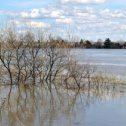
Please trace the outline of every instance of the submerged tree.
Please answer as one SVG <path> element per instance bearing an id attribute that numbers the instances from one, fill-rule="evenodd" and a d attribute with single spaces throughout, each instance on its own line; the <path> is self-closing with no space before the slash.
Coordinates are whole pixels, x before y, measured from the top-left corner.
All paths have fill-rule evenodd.
<path id="1" fill-rule="evenodd" d="M 27 87 L 27 86 L 31 85 L 33 86 L 40 85 L 49 89 L 51 93 L 53 87 L 57 88 L 58 87 L 72 88 L 72 87 L 80 89 L 82 86 L 83 88 L 86 83 L 90 83 L 90 79 L 93 72 L 90 68 L 91 68 L 91 66 L 85 65 L 80 65 L 75 61 L 73 57 L 71 57 L 70 50 L 69 46 L 64 44 L 63 40 L 59 39 L 56 39 L 50 35 L 46 41 L 44 41 L 40 35 L 37 36 L 41 37 L 36 39 L 36 35 L 34 32 L 30 31 L 25 31 L 27 32 L 21 34 L 16 32 L 17 31 L 13 31 L 13 29 L 9 29 L 0 39 L 1 43 L 1 48 L 0 59 L 2 67 L 2 71 L 3 75 L 2 82 L 6 81 L 6 84 L 16 85 L 20 86 L 19 87 L 23 85 Z M 86 40 L 86 45 L 81 41 L 82 46 L 87 46 L 85 47 L 90 48 L 92 46 L 91 42 L 87 41 Z M 60 44 L 62 44 L 63 48 L 60 47 Z"/>

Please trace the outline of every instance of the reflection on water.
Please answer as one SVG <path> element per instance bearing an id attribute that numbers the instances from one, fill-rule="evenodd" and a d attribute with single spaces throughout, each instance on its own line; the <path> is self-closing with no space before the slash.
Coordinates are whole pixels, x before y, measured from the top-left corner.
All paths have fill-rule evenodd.
<path id="1" fill-rule="evenodd" d="M 110 126 L 108 125 L 119 126 L 119 125 L 116 124 L 121 124 L 120 126 L 125 126 L 126 124 L 125 118 L 126 116 L 126 110 L 124 107 L 126 104 L 125 90 L 126 86 L 122 85 L 119 86 L 121 87 L 115 87 L 111 86 L 108 88 L 100 88 L 96 90 L 90 89 L 92 90 L 85 90 L 81 91 L 75 90 L 69 90 L 57 89 L 59 90 L 53 89 L 51 94 L 48 90 L 47 90 L 41 87 L 36 86 L 32 86 L 28 88 L 19 88 L 15 86 L 11 87 L 7 86 L 1 86 L 0 89 L 0 126 L 60 126 L 102 126 Z M 121 118 L 118 117 L 120 116 Z"/>

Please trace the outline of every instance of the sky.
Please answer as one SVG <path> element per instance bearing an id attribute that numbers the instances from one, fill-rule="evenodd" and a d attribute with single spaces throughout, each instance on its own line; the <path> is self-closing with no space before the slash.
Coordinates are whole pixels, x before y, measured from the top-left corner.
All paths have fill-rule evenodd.
<path id="1" fill-rule="evenodd" d="M 92 40 L 97 41 L 95 40 L 109 38 L 116 41 L 121 40 L 126 40 L 126 0 L 0 0 L 0 25 L 7 23 L 15 22 L 16 26 L 21 30 L 23 30 L 23 28 L 30 27 L 34 29 L 41 29 L 50 31 L 53 34 L 57 36 L 63 37 L 64 36 L 71 36 L 76 38 L 80 38 Z"/>

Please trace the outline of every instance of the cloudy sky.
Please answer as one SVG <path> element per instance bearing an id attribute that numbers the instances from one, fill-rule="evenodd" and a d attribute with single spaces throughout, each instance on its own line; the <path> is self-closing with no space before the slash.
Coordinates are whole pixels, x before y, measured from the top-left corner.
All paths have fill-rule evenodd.
<path id="1" fill-rule="evenodd" d="M 51 31 L 59 36 L 62 36 L 70 33 L 78 37 L 80 37 L 86 39 L 96 40 L 100 38 L 103 39 L 110 37 L 113 40 L 126 40 L 126 0 L 0 0 L 0 23 L 3 24 L 3 22 L 8 22 L 15 21 L 16 25 L 21 28 L 26 27 L 30 27 L 44 29 L 50 29 Z"/>

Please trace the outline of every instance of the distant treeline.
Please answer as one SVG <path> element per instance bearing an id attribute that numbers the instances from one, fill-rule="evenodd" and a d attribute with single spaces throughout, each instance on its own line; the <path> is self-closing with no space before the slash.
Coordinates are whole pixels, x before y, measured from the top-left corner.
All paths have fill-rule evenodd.
<path id="1" fill-rule="evenodd" d="M 90 40 L 85 40 L 81 39 L 81 40 L 77 42 L 73 42 L 66 40 L 59 38 L 61 39 L 57 38 L 59 39 L 52 39 L 49 41 L 43 42 L 41 43 L 41 47 L 49 47 L 47 46 L 51 44 L 50 43 L 54 46 L 52 47 L 65 48 L 93 48 L 104 49 L 102 48 L 109 49 L 126 49 L 126 42 L 112 42 L 109 38 L 105 39 L 105 41 L 100 40 L 100 39 L 96 42 L 88 41 Z M 39 40 L 38 42 L 40 42 Z"/>
<path id="2" fill-rule="evenodd" d="M 60 38 L 52 38 L 52 37 L 46 40 L 37 40 L 37 41 L 35 40 L 32 42 L 32 47 L 37 48 L 46 48 L 50 47 L 50 44 L 52 48 L 85 48 L 92 49 L 90 48 L 94 49 L 92 48 L 101 49 L 126 49 L 126 42 L 118 41 L 120 42 L 114 42 L 112 41 L 108 38 L 103 41 L 100 39 L 95 42 L 93 41 L 80 39 L 80 41 L 73 41 Z M 31 47 L 31 45 L 29 45 L 29 42 L 25 41 L 23 43 L 23 47 L 26 48 Z M 16 43 L 19 44 L 17 43 L 19 42 L 15 42 L 15 46 L 16 48 Z M 0 42 L 0 46 L 1 48 L 1 44 L 4 44 Z"/>

